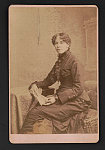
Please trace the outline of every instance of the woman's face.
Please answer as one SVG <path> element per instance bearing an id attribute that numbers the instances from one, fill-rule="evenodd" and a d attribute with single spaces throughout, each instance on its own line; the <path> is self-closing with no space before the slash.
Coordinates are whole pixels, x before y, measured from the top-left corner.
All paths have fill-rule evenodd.
<path id="1" fill-rule="evenodd" d="M 62 54 L 66 51 L 68 50 L 69 46 L 68 44 L 61 39 L 60 38 L 59 36 L 58 36 L 55 41 L 55 45 L 54 45 L 56 50 L 58 54 Z"/>

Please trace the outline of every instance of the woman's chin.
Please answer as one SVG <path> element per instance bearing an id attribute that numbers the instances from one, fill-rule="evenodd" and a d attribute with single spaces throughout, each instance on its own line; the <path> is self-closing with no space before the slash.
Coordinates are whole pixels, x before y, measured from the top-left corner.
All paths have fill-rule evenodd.
<path id="1" fill-rule="evenodd" d="M 62 51 L 64 52 L 60 52 L 57 54 L 61 55 L 66 51 Z"/>
<path id="2" fill-rule="evenodd" d="M 63 54 L 65 52 L 59 51 L 58 54 Z"/>

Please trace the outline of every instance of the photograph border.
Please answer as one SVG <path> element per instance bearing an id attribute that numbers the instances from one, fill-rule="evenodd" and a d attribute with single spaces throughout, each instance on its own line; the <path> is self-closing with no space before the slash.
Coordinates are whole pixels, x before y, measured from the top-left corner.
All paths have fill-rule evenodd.
<path id="1" fill-rule="evenodd" d="M 1 70 L 0 74 L 1 84 L 0 83 L 1 89 L 1 97 L 0 104 L 1 108 L 0 111 L 1 116 L 0 129 L 0 147 L 1 149 L 16 150 L 20 149 L 25 150 L 32 150 L 36 148 L 37 149 L 41 150 L 45 149 L 47 150 L 56 148 L 62 150 L 66 148 L 69 148 L 75 150 L 81 149 L 82 150 L 94 149 L 97 150 L 104 150 L 105 148 L 105 118 L 103 117 L 105 113 L 105 100 L 104 102 L 105 96 L 105 81 L 104 79 L 105 75 L 105 71 L 104 67 L 105 63 L 105 50 L 104 52 L 105 46 L 105 42 L 104 38 L 105 34 L 105 27 L 104 29 L 105 23 L 105 0 L 85 0 L 59 0 L 61 1 L 47 0 L 44 1 L 40 0 L 13 0 L 5 0 L 0 2 L 0 11 L 2 15 L 0 15 L 0 22 L 1 20 L 0 27 L 0 38 L 1 36 L 0 45 L 0 66 Z M 9 140 L 9 116 L 8 111 L 9 113 L 9 71 L 8 42 L 8 9 L 10 5 L 54 5 L 52 4 L 61 5 L 97 5 L 99 12 L 98 17 L 99 15 L 99 37 L 98 41 L 99 45 L 99 72 L 99 119 L 99 126 L 100 124 L 99 131 L 99 139 L 98 143 L 91 143 L 85 144 L 81 143 L 81 144 L 74 143 L 72 144 L 68 143 L 62 144 L 63 143 L 55 144 L 57 143 L 50 144 L 52 143 L 36 144 L 12 144 Z"/>
<path id="2" fill-rule="evenodd" d="M 10 128 L 9 129 L 9 139 L 11 143 L 97 143 L 99 140 L 99 85 L 99 74 L 98 61 L 99 63 L 98 56 L 99 51 L 98 48 L 98 30 L 98 7 L 95 5 L 10 5 L 9 8 L 9 12 L 11 8 L 16 7 L 45 7 L 43 8 L 48 7 L 75 7 L 73 8 L 78 7 L 96 7 L 97 9 L 97 105 L 98 121 L 98 133 L 96 134 L 33 134 L 35 135 L 27 134 L 11 134 Z M 10 111 L 10 90 L 9 92 L 9 113 Z M 9 59 L 10 57 L 10 40 L 9 42 Z M 10 71 L 9 73 L 9 90 L 10 88 Z M 10 69 L 10 58 L 9 60 L 9 71 Z M 10 21 L 9 23 L 9 33 L 10 31 Z M 11 123 L 10 116 L 10 112 L 9 115 L 9 120 Z M 10 125 L 8 126 L 10 127 Z"/>

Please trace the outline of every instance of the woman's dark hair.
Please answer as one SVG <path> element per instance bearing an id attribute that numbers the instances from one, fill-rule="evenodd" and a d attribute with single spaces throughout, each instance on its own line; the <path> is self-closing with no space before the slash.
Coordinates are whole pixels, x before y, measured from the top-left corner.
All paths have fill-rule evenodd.
<path id="1" fill-rule="evenodd" d="M 60 38 L 61 39 L 69 45 L 71 44 L 71 40 L 68 34 L 64 33 L 59 33 L 55 34 L 52 38 L 52 44 L 55 45 L 56 38 L 59 36 Z"/>

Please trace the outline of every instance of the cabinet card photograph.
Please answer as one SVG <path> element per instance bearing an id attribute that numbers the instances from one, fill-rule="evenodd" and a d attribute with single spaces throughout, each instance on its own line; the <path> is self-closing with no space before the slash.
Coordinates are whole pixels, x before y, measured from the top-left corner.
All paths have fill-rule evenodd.
<path id="1" fill-rule="evenodd" d="M 81 143 L 97 143 L 99 140 L 99 104 L 98 69 L 98 8 L 94 5 L 11 5 L 8 10 L 9 14 L 9 65 L 9 141 L 12 143 Z"/>

